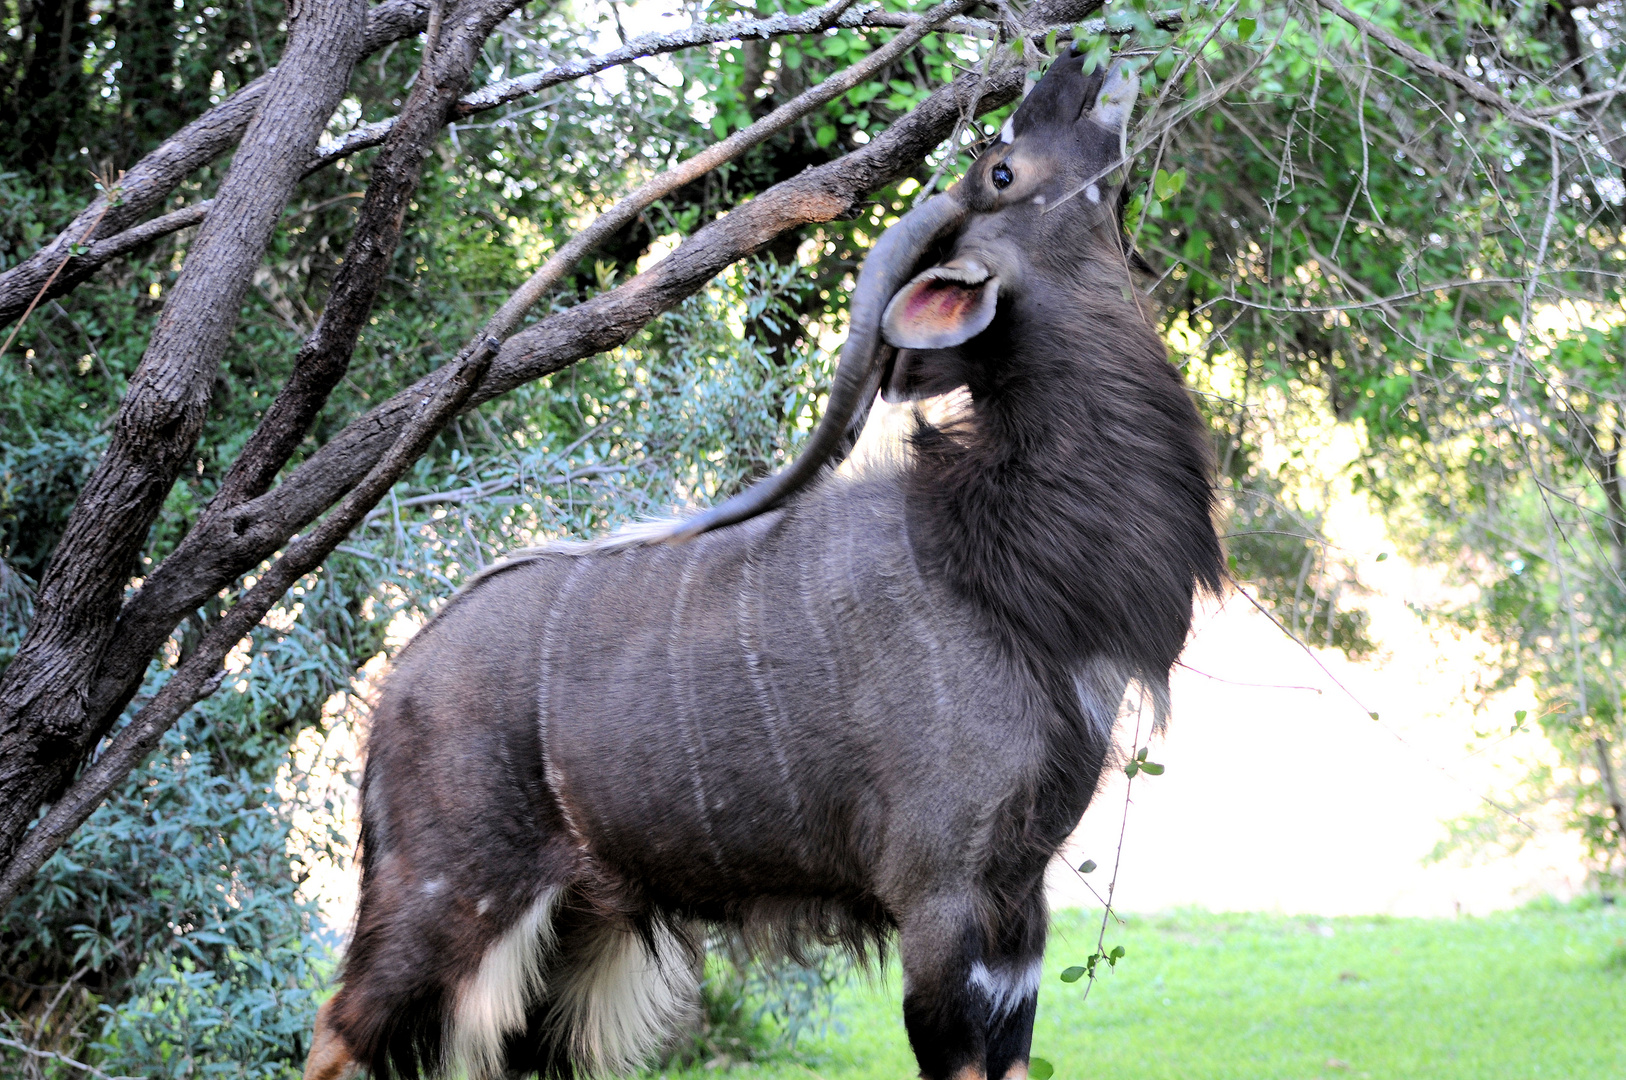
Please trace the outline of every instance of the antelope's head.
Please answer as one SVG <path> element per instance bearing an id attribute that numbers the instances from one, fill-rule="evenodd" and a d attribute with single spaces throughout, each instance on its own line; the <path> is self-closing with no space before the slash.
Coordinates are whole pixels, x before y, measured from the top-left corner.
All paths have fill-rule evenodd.
<path id="1" fill-rule="evenodd" d="M 1076 303 L 1077 289 L 1125 284 L 1125 249 L 1120 214 L 1126 126 L 1138 89 L 1138 77 L 1123 61 L 1103 72 L 1083 70 L 1081 56 L 1067 55 L 1057 60 L 1005 126 L 1000 137 L 949 195 L 968 209 L 958 229 L 942 238 L 943 258 L 916 275 L 892 296 L 881 321 L 884 339 L 899 350 L 886 370 L 882 388 L 890 401 L 941 394 L 969 381 L 960 348 L 988 330 L 1003 310 L 1010 324 L 1054 322 L 1064 306 Z"/>

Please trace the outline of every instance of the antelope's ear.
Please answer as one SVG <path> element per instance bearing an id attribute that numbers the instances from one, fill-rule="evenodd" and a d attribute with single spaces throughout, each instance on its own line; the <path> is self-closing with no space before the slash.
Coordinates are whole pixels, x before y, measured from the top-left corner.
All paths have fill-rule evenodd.
<path id="1" fill-rule="evenodd" d="M 940 350 L 963 344 L 987 328 L 993 319 L 997 305 L 998 279 L 977 263 L 968 260 L 962 263 L 953 262 L 930 268 L 916 276 L 894 296 L 883 314 L 882 327 L 884 337 L 891 344 L 904 350 Z"/>

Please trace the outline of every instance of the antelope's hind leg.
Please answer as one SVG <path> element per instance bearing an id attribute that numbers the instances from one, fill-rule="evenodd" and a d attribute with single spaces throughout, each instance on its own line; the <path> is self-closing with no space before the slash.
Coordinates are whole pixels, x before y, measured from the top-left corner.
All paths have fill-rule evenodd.
<path id="1" fill-rule="evenodd" d="M 998 929 L 997 939 L 980 965 L 974 963 L 971 974 L 990 1004 L 985 1069 L 990 1080 L 1026 1080 L 1048 922 L 1048 910 L 1041 883 L 1030 892 L 1019 911 Z"/>
<path id="2" fill-rule="evenodd" d="M 332 998 L 318 1009 L 310 1049 L 303 1071 L 303 1080 L 351 1080 L 359 1075 L 361 1067 L 351 1054 L 346 1044 L 333 1028 L 331 1018 Z"/>

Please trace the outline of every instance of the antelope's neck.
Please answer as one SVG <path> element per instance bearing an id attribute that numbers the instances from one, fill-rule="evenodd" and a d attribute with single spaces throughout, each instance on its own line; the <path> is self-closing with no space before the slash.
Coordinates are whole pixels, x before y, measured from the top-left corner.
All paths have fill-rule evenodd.
<path id="1" fill-rule="evenodd" d="M 919 428 L 909 494 L 912 538 L 919 558 L 933 566 L 1022 653 L 1066 673 L 1103 660 L 1123 666 L 1137 677 L 1162 681 L 1186 640 L 1196 587 L 1218 588 L 1223 560 L 1211 520 L 1210 452 L 1207 433 L 1179 376 L 1164 359 L 1162 343 L 1143 328 L 1141 333 L 1049 334 L 1042 339 L 1008 343 L 1023 357 L 1021 364 L 989 364 L 989 370 L 1013 372 L 1001 383 L 973 389 L 973 411 L 961 428 Z"/>

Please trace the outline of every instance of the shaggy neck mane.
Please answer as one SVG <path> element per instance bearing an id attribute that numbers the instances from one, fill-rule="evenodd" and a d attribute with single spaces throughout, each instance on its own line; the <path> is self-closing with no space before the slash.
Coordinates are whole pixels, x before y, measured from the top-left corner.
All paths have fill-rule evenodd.
<path id="1" fill-rule="evenodd" d="M 1035 656 L 1057 676 L 1099 659 L 1124 665 L 1125 674 L 1162 687 L 1189 631 L 1194 591 L 1219 589 L 1224 564 L 1212 523 L 1212 454 L 1207 431 L 1159 339 L 1119 283 L 1071 279 L 1066 288 L 1020 299 L 966 349 L 972 405 L 968 416 L 938 427 L 917 418 L 914 463 L 908 475 L 911 534 L 919 558 L 936 565 L 1023 655 Z"/>

